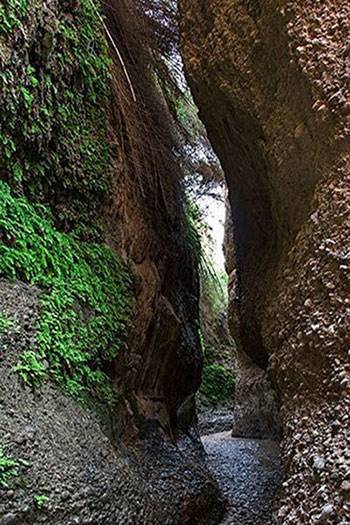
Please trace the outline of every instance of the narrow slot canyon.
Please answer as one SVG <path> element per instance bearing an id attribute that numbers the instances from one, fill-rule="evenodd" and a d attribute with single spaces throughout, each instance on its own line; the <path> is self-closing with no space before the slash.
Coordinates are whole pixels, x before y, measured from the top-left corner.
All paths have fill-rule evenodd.
<path id="1" fill-rule="evenodd" d="M 0 9 L 0 525 L 350 525 L 350 298 L 349 294 L 350 184 L 350 3 L 346 0 L 55 0 L 3 0 Z"/>

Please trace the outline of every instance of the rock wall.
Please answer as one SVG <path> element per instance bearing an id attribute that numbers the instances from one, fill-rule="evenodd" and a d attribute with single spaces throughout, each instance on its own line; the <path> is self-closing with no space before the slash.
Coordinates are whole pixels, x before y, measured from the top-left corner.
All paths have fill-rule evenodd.
<path id="1" fill-rule="evenodd" d="M 0 441 L 5 457 L 15 460 L 17 474 L 8 477 L 7 486 L 3 485 L 3 457 L 1 453 L 0 492 L 0 525 L 26 525 L 53 524 L 57 525 L 92 524 L 110 525 L 121 524 L 159 525 L 168 524 L 214 524 L 221 511 L 215 487 L 193 447 L 184 444 L 182 452 L 174 442 L 156 436 L 151 440 L 140 440 L 137 446 L 131 447 L 116 446 L 109 433 L 102 431 L 101 416 L 107 428 L 109 419 L 107 414 L 84 407 L 51 381 L 34 390 L 23 384 L 13 370 L 22 353 L 37 347 L 35 322 L 39 319 L 39 304 L 40 290 L 33 286 L 0 280 L 0 311 L 12 320 L 11 328 L 0 333 L 1 362 L 0 369 L 2 387 L 0 395 L 1 416 Z"/>
<path id="2" fill-rule="evenodd" d="M 181 0 L 183 54 L 191 88 L 215 150 L 219 156 L 226 174 L 233 217 L 236 254 L 238 301 L 238 332 L 243 351 L 262 369 L 267 368 L 278 394 L 283 435 L 282 452 L 284 479 L 278 497 L 274 522 L 285 525 L 299 523 L 345 523 L 349 520 L 347 467 L 349 382 L 348 325 L 349 259 L 346 247 L 349 236 L 349 51 L 348 47 L 350 12 L 348 1 L 334 0 L 329 2 L 216 0 L 210 2 Z"/>
<path id="3" fill-rule="evenodd" d="M 148 29 L 130 2 L 114 2 L 105 8 L 106 22 L 113 40 L 108 43 L 96 1 L 24 1 L 0 6 L 0 83 L 4 103 L 0 118 L 0 219 L 0 343 L 1 353 L 0 374 L 4 387 L 1 394 L 0 457 L 4 453 L 9 484 L 0 472 L 0 524 L 32 523 L 157 524 L 215 523 L 222 510 L 217 487 L 204 466 L 201 445 L 191 428 L 194 414 L 193 396 L 199 384 L 202 361 L 198 337 L 198 294 L 197 263 L 186 240 L 186 222 L 179 183 L 180 173 L 174 152 L 176 146 L 169 115 L 152 72 L 152 59 L 143 38 Z M 123 57 L 137 98 L 133 100 L 122 62 L 115 52 L 116 46 Z M 130 316 L 130 294 L 135 308 Z"/>
<path id="4" fill-rule="evenodd" d="M 234 355 L 236 381 L 234 399 L 234 413 L 232 429 L 232 435 L 235 437 L 275 439 L 280 437 L 280 429 L 278 403 L 277 396 L 265 369 L 258 365 L 246 352 L 241 340 L 240 329 L 240 298 L 238 282 L 234 232 L 234 224 L 228 198 L 226 204 L 225 234 L 224 245 L 226 271 L 228 275 L 228 290 L 229 296 L 228 313 L 229 329 L 236 343 L 236 349 Z"/>
<path id="5" fill-rule="evenodd" d="M 117 143 L 114 153 L 114 176 L 112 180 L 112 197 L 108 207 L 108 241 L 131 262 L 135 279 L 135 296 L 134 325 L 129 341 L 129 352 L 120 355 L 114 366 L 114 385 L 127 402 L 122 415 L 126 437 L 145 432 L 148 426 L 156 426 L 167 435 L 176 436 L 179 417 L 191 421 L 195 409 L 182 408 L 191 406 L 194 394 L 199 385 L 202 361 L 198 336 L 199 299 L 199 283 L 196 260 L 191 247 L 186 241 L 186 230 L 189 226 L 184 213 L 181 185 L 182 172 L 174 154 L 177 146 L 173 122 L 159 88 L 155 83 L 147 41 L 149 28 L 137 9 L 137 3 L 131 6 L 129 2 L 115 2 L 110 8 L 106 7 L 105 12 L 111 34 L 118 47 L 124 50 L 124 60 L 137 100 L 132 99 L 129 86 L 119 60 L 115 57 L 115 64 L 110 131 L 112 139 Z M 126 130 L 126 136 L 120 133 L 120 129 Z"/>

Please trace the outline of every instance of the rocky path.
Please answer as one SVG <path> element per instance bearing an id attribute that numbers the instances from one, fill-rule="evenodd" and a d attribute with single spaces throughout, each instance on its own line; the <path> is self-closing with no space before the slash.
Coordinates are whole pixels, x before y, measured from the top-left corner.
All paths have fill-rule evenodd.
<path id="1" fill-rule="evenodd" d="M 271 525 L 271 512 L 273 497 L 280 479 L 279 452 L 278 443 L 268 440 L 236 439 L 231 437 L 230 431 L 203 436 L 202 440 L 208 455 L 209 466 L 217 480 L 227 501 L 227 512 L 221 525 Z"/>

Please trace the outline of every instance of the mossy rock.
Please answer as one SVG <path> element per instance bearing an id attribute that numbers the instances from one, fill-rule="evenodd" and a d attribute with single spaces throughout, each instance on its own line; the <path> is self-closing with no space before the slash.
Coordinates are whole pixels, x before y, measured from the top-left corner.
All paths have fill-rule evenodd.
<path id="1" fill-rule="evenodd" d="M 113 251 L 106 246 L 80 241 L 70 234 L 61 233 L 56 229 L 49 210 L 41 206 L 31 204 L 25 197 L 16 197 L 6 183 L 0 181 L 0 276 L 13 280 L 20 280 L 38 286 L 43 290 L 40 299 L 40 317 L 37 329 L 37 350 L 24 352 L 16 368 L 23 380 L 33 385 L 39 384 L 46 376 L 52 378 L 76 397 L 82 397 L 87 393 L 108 399 L 111 395 L 110 381 L 104 371 L 124 347 L 131 321 L 132 301 L 131 278 L 130 273 Z"/>
<path id="2" fill-rule="evenodd" d="M 223 365 L 217 364 L 209 364 L 204 367 L 202 374 L 202 382 L 199 393 L 202 398 L 206 402 L 213 405 L 228 403 L 232 398 L 235 384 L 235 380 L 231 370 L 226 369 Z"/>

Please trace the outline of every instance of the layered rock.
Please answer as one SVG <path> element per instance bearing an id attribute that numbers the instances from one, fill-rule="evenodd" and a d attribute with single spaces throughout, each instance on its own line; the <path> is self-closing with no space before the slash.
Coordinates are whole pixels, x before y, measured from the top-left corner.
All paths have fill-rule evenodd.
<path id="1" fill-rule="evenodd" d="M 125 49 L 125 63 L 136 98 L 131 97 L 130 87 L 118 57 L 114 55 L 115 63 L 110 129 L 111 139 L 117 143 L 114 153 L 114 175 L 112 179 L 112 195 L 108 208 L 108 241 L 131 262 L 136 281 L 135 294 L 134 326 L 129 341 L 129 352 L 121 355 L 114 365 L 115 386 L 125 400 L 123 432 L 126 438 L 143 433 L 149 425 L 157 427 L 167 435 L 176 436 L 178 429 L 178 419 L 193 420 L 194 410 L 190 401 L 199 385 L 202 363 L 197 326 L 199 314 L 199 281 L 196 266 L 197 262 L 186 239 L 187 225 L 183 207 L 183 197 L 180 185 L 182 173 L 173 151 L 177 145 L 173 130 L 173 122 L 161 93 L 154 81 L 151 56 L 142 38 L 149 30 L 136 6 L 125 2 L 116 2 L 113 6 L 104 8 L 108 26 L 114 42 L 111 46 L 112 55 L 115 43 L 121 49 Z M 126 138 L 119 130 L 126 129 Z"/>
<path id="2" fill-rule="evenodd" d="M 208 7 L 206 2 L 181 0 L 183 54 L 192 91 L 214 147 L 225 170 L 234 225 L 237 277 L 238 334 L 242 349 L 262 371 L 267 367 L 279 398 L 283 436 L 282 449 L 285 477 L 279 494 L 275 522 L 285 525 L 297 523 L 346 523 L 348 519 L 346 466 L 349 429 L 349 363 L 347 326 L 349 322 L 348 293 L 349 258 L 346 247 L 349 236 L 349 52 L 347 44 L 350 13 L 348 2 L 336 0 L 327 3 L 294 1 L 270 2 L 213 0 Z"/>

